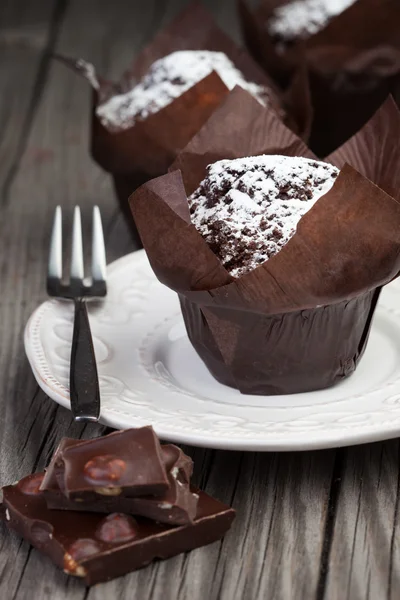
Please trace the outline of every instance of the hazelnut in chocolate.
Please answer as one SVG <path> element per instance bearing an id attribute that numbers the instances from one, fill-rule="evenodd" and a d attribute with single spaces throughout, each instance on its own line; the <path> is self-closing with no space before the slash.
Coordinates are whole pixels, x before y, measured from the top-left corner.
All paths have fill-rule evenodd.
<path id="1" fill-rule="evenodd" d="M 36 489 L 39 485 L 44 495 L 48 508 L 60 510 L 68 510 L 110 513 L 124 513 L 143 516 L 162 523 L 175 524 L 179 525 L 192 523 L 196 515 L 198 496 L 190 490 L 190 480 L 193 468 L 193 461 L 179 448 L 171 444 L 161 446 L 162 461 L 166 471 L 168 482 L 168 489 L 161 495 L 150 495 L 135 497 L 128 497 L 119 493 L 118 486 L 107 488 L 108 493 L 99 493 L 95 496 L 86 494 L 71 500 L 65 493 L 65 484 L 64 453 L 70 448 L 89 443 L 107 443 L 107 436 L 87 442 L 66 438 L 61 441 L 46 472 L 44 479 L 37 482 L 33 479 L 28 484 Z M 136 458 L 132 455 L 129 459 L 130 467 L 134 469 Z M 116 432 L 115 436 L 120 439 L 122 432 Z"/>
<path id="2" fill-rule="evenodd" d="M 125 496 L 162 495 L 168 490 L 169 484 L 159 441 L 151 427 L 115 432 L 107 436 L 86 441 L 64 448 L 57 462 L 59 474 L 58 479 L 64 480 L 58 485 L 69 499 L 76 499 L 81 501 L 93 499 L 99 496 Z"/>
<path id="3" fill-rule="evenodd" d="M 191 490 L 199 496 L 197 515 L 193 524 L 181 526 L 174 526 L 158 523 L 142 517 L 135 517 L 117 512 L 108 515 L 85 512 L 52 510 L 47 507 L 44 494 L 40 489 L 40 483 L 44 476 L 43 473 L 28 476 L 15 485 L 5 486 L 3 490 L 3 503 L 0 507 L 0 514 L 9 529 L 14 530 L 67 573 L 83 579 L 88 586 L 120 576 L 145 566 L 155 559 L 165 559 L 175 555 L 213 542 L 221 538 L 229 529 L 234 517 L 234 510 L 196 489 Z"/>

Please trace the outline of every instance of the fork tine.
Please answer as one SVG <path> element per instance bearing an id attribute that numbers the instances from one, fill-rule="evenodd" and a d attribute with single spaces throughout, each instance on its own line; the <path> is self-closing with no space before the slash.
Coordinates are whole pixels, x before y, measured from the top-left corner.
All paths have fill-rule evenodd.
<path id="1" fill-rule="evenodd" d="M 92 274 L 93 282 L 104 281 L 106 280 L 106 259 L 104 238 L 101 217 L 99 207 L 95 206 L 93 209 L 93 219 L 92 242 Z"/>
<path id="2" fill-rule="evenodd" d="M 60 206 L 57 206 L 55 212 L 52 231 L 48 267 L 48 277 L 53 278 L 62 279 L 62 211 Z"/>
<path id="3" fill-rule="evenodd" d="M 70 275 L 71 279 L 76 279 L 83 280 L 84 274 L 83 248 L 82 237 L 81 215 L 80 208 L 76 205 L 74 212 L 72 239 L 72 247 L 71 266 Z"/>

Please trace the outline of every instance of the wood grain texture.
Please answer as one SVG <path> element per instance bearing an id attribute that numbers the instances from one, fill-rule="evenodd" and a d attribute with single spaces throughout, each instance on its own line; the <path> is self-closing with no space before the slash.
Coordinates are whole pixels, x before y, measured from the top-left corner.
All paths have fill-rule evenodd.
<path id="1" fill-rule="evenodd" d="M 343 451 L 343 460 L 340 491 L 336 513 L 335 525 L 333 533 L 325 598 L 329 600 L 357 600 L 385 598 L 392 600 L 400 597 L 399 546 L 398 532 L 399 522 L 399 444 L 397 440 L 350 449 Z"/>
<path id="2" fill-rule="evenodd" d="M 92 204 L 100 204 L 104 221 L 109 261 L 133 249 L 125 224 L 117 211 L 110 180 L 91 160 L 87 151 L 89 95 L 85 84 L 60 65 L 51 62 L 49 52 L 53 49 L 92 60 L 106 76 L 118 77 L 140 47 L 187 2 L 183 0 L 149 0 L 142 2 L 119 0 L 40 0 L 2 0 L 0 7 L 0 122 L 2 133 L 0 140 L 0 278 L 1 290 L 0 313 L 0 485 L 7 484 L 32 471 L 43 469 L 61 436 L 93 437 L 105 430 L 100 426 L 73 424 L 69 412 L 53 403 L 37 388 L 23 352 L 22 330 L 32 310 L 45 298 L 44 274 L 47 257 L 49 231 L 55 206 L 60 203 L 71 217 L 73 204 L 82 205 L 85 234 L 89 231 Z M 358 599 L 393 600 L 400 596 L 400 580 L 398 532 L 399 510 L 399 447 L 396 441 L 353 449 L 291 454 L 253 454 L 185 448 L 195 461 L 195 482 L 238 510 L 234 527 L 222 542 L 160 563 L 109 583 L 86 589 L 79 581 L 68 577 L 0 524 L 0 598 L 6 600 L 102 600 L 115 599 L 196 600 L 304 600 Z M 240 34 L 232 0 L 205 1 L 221 26 L 238 40 Z"/>

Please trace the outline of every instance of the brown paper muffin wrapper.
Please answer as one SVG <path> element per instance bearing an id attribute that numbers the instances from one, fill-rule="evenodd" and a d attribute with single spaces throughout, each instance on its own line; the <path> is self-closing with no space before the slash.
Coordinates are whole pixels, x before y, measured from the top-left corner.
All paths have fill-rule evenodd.
<path id="1" fill-rule="evenodd" d="M 133 83 L 141 78 L 155 61 L 178 50 L 211 50 L 225 53 L 248 80 L 265 86 L 268 91 L 269 106 L 295 129 L 306 135 L 310 128 L 310 112 L 306 81 L 300 78 L 287 95 L 281 97 L 277 87 L 244 49 L 240 49 L 215 23 L 206 10 L 199 3 L 192 3 L 168 26 L 157 34 L 153 40 L 137 57 L 118 83 L 107 81 L 98 76 L 93 66 L 82 60 L 75 61 L 65 57 L 56 56 L 88 81 L 93 90 L 91 152 L 96 162 L 113 176 L 116 191 L 123 213 L 129 213 L 128 197 L 135 188 L 146 180 L 166 173 L 177 154 L 203 125 L 225 97 L 229 91 L 217 73 L 213 72 L 162 109 L 143 120 L 138 120 L 130 127 L 117 130 L 104 126 L 96 114 L 97 106 L 114 95 L 132 89 Z M 287 116 L 283 103 L 293 108 L 293 94 L 298 98 L 292 119 Z M 128 223 L 133 226 L 131 216 Z"/>
<path id="2" fill-rule="evenodd" d="M 280 0 L 262 0 L 257 10 L 251 10 L 247 0 L 238 0 L 242 27 L 247 46 L 254 57 L 281 85 L 286 85 L 295 69 L 302 65 L 309 69 L 311 94 L 314 119 L 310 139 L 310 146 L 319 156 L 323 156 L 339 146 L 363 126 L 397 85 L 400 71 L 400 12 L 398 0 L 360 0 L 332 19 L 323 29 L 306 40 L 291 44 L 283 52 L 278 52 L 273 40 L 267 30 L 267 24 L 276 6 L 287 3 Z"/>
<path id="3" fill-rule="evenodd" d="M 160 281 L 178 293 L 189 338 L 198 353 L 217 380 L 248 394 L 279 394 L 301 392 L 330 386 L 352 373 L 364 351 L 381 286 L 398 275 L 400 268 L 400 203 L 389 194 L 398 189 L 400 115 L 392 99 L 387 101 L 366 128 L 330 158 L 331 162 L 343 167 L 333 187 L 299 222 L 296 233 L 278 254 L 249 273 L 234 280 L 190 221 L 187 196 L 193 192 L 206 174 L 206 165 L 220 159 L 266 154 L 313 157 L 304 143 L 281 123 L 273 112 L 263 108 L 245 91 L 237 87 L 178 157 L 170 173 L 146 183 L 130 197 L 131 209 L 154 272 Z"/>

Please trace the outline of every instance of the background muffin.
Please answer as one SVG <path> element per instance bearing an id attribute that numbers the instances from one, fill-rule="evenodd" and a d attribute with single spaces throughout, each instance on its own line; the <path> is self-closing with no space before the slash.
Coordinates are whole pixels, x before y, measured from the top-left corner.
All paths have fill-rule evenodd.
<path id="1" fill-rule="evenodd" d="M 257 9 L 251 10 L 249 0 L 238 0 L 243 30 L 247 45 L 252 54 L 265 69 L 284 88 L 298 68 L 304 68 L 308 71 L 312 106 L 314 116 L 309 145 L 318 156 L 325 156 L 341 145 L 361 128 L 375 112 L 390 93 L 394 93 L 400 79 L 400 12 L 397 0 L 260 0 Z"/>
<path id="2" fill-rule="evenodd" d="M 131 192 L 139 185 L 150 178 L 166 173 L 178 153 L 201 127 L 226 96 L 234 85 L 239 84 L 251 91 L 262 102 L 267 103 L 281 118 L 285 118 L 285 112 L 276 86 L 245 50 L 241 49 L 217 26 L 212 18 L 200 4 L 191 4 L 183 11 L 142 50 L 118 83 L 106 81 L 97 74 L 93 66 L 83 61 L 64 61 L 86 78 L 93 90 L 91 153 L 97 163 L 112 175 L 120 205 L 131 226 L 137 243 L 140 244 L 129 212 L 128 199 Z"/>

